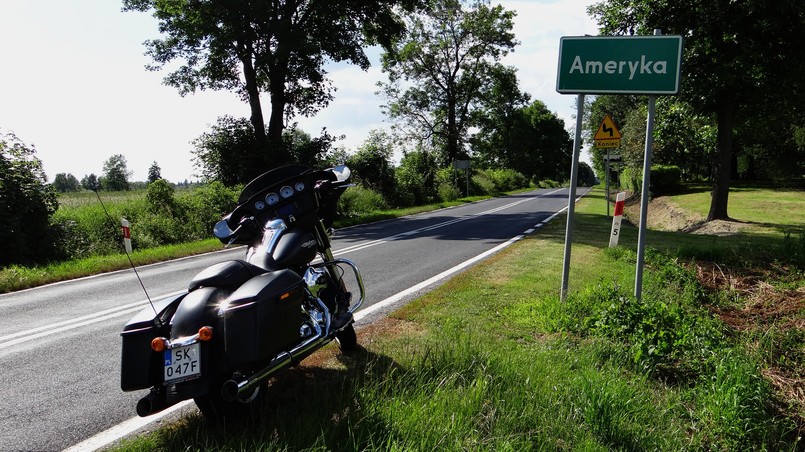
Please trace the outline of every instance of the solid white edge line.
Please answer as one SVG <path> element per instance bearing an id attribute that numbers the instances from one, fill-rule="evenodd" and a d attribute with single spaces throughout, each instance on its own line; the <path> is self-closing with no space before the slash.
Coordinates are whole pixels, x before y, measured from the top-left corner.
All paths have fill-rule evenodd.
<path id="1" fill-rule="evenodd" d="M 144 418 L 136 417 L 123 422 L 79 443 L 64 450 L 64 452 L 92 452 L 106 446 L 151 423 L 155 422 L 172 413 L 188 405 L 192 401 L 186 400 L 158 413 Z M 485 252 L 412 287 L 359 311 L 354 315 L 355 321 L 359 321 L 374 312 L 394 304 L 402 299 L 463 269 L 501 250 L 522 239 L 525 235 L 521 234 Z M 563 208 L 546 219 L 541 224 L 546 224 L 568 208 Z"/>
<path id="2" fill-rule="evenodd" d="M 64 452 L 87 452 L 94 451 L 107 446 L 113 442 L 118 440 L 170 414 L 183 408 L 192 403 L 192 400 L 185 400 L 162 411 L 153 415 L 146 417 L 135 417 L 121 423 L 64 450 Z"/>

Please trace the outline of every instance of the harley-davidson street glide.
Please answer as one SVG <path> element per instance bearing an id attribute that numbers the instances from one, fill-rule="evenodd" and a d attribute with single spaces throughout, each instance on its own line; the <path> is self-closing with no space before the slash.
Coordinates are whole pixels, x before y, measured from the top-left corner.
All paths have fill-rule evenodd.
<path id="1" fill-rule="evenodd" d="M 206 417 L 219 421 L 240 413 L 257 399 L 262 387 L 273 374 L 298 362 L 333 340 L 337 340 L 344 353 L 357 346 L 352 314 L 360 307 L 365 295 L 362 279 L 357 267 L 347 259 L 335 259 L 331 250 L 332 227 L 338 199 L 349 185 L 350 170 L 343 166 L 321 171 L 298 165 L 289 165 L 266 172 L 245 186 L 234 210 L 214 226 L 214 235 L 224 243 L 247 245 L 246 258 L 219 263 L 204 270 L 191 280 L 186 294 L 152 303 L 129 321 L 122 332 L 121 387 L 125 392 L 152 388 L 136 405 L 138 415 L 145 416 L 158 412 L 180 401 L 192 398 Z M 359 297 L 355 301 L 344 280 L 359 288 Z"/>

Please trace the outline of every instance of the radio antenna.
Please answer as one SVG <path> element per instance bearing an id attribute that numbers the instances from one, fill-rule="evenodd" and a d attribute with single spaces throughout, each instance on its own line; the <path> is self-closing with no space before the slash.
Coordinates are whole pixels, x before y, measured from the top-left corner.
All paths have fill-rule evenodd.
<path id="1" fill-rule="evenodd" d="M 132 260 L 127 248 L 124 245 L 124 252 L 140 284 L 151 307 L 154 312 L 156 321 L 158 326 L 161 326 L 161 322 L 157 311 L 138 272 L 138 271 Z M 115 221 L 110 214 L 104 204 L 99 194 L 98 188 L 96 185 L 93 189 L 99 202 L 103 209 L 107 217 L 111 221 Z"/>

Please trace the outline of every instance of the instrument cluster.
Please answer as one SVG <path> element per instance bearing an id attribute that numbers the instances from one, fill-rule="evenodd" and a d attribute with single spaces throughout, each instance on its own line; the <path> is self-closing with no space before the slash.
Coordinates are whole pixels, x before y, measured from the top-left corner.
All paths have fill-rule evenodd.
<path id="1" fill-rule="evenodd" d="M 262 199 L 258 200 L 254 203 L 254 207 L 257 211 L 261 211 L 268 207 L 272 207 L 280 203 L 280 201 L 288 199 L 295 195 L 295 194 L 303 192 L 306 188 L 306 184 L 302 181 L 298 181 L 293 184 L 293 186 L 289 185 L 282 186 L 278 191 L 273 191 L 269 193 Z"/>

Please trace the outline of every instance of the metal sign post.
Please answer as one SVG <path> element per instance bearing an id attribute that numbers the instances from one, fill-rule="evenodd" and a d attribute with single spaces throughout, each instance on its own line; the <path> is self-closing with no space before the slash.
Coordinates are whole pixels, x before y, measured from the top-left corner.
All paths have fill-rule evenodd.
<path id="1" fill-rule="evenodd" d="M 576 124 L 571 171 L 571 177 L 568 201 L 568 207 L 563 265 L 562 284 L 560 298 L 563 302 L 566 297 L 568 289 L 568 280 L 570 265 L 574 211 L 578 173 L 578 165 L 581 143 L 581 133 L 583 122 L 583 109 L 585 94 L 579 94 L 577 100 L 577 109 Z"/>
<path id="2" fill-rule="evenodd" d="M 642 288 L 642 274 L 651 156 L 651 149 L 653 145 L 653 124 L 656 95 L 675 94 L 679 91 L 682 53 L 682 36 L 662 36 L 659 30 L 655 30 L 654 36 L 607 37 L 562 37 L 560 41 L 556 91 L 563 94 L 578 94 L 577 119 L 571 175 L 571 191 L 569 196 L 564 265 L 562 279 L 561 300 L 565 299 L 568 286 L 568 279 L 578 159 L 580 144 L 584 94 L 628 94 L 649 95 L 649 117 L 647 121 L 646 154 L 644 161 L 643 189 L 635 291 L 635 296 L 640 299 Z M 600 131 L 608 132 L 603 123 Z"/>

